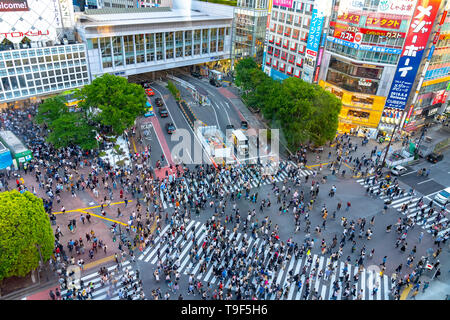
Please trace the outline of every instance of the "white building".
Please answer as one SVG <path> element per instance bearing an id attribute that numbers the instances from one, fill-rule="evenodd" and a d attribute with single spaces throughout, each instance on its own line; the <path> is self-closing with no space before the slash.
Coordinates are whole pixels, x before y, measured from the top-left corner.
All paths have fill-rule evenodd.
<path id="1" fill-rule="evenodd" d="M 169 7 L 118 9 L 87 10 L 83 13 L 77 13 L 76 29 L 81 38 L 87 45 L 88 58 L 93 78 L 108 73 L 125 76 L 199 64 L 224 59 L 230 59 L 231 33 L 233 14 L 233 7 L 196 1 L 192 1 L 191 7 L 183 8 L 183 3 L 174 3 L 173 8 Z"/>
<path id="2" fill-rule="evenodd" d="M 90 78 L 85 44 L 77 42 L 73 33 L 73 11 L 72 2 L 68 0 L 55 1 L 51 0 L 27 0 L 27 8 L 17 11 L 1 11 L 0 19 L 0 108 L 6 103 L 15 103 L 53 94 L 82 86 L 89 83 Z"/>

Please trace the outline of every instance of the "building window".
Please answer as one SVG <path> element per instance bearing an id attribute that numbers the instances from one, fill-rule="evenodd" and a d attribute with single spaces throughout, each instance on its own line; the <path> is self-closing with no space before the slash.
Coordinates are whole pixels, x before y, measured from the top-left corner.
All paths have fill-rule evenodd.
<path id="1" fill-rule="evenodd" d="M 123 59 L 124 59 L 122 43 L 122 37 L 118 36 L 120 37 L 112 37 L 113 52 L 114 58 L 114 63 L 115 67 L 122 66 L 123 64 Z"/>
<path id="2" fill-rule="evenodd" d="M 156 39 L 155 41 L 157 58 L 158 62 L 160 60 L 163 60 L 163 34 L 161 33 L 157 33 L 155 35 Z"/>
<path id="3" fill-rule="evenodd" d="M 201 30 L 195 30 L 194 35 L 194 55 L 199 55 L 200 53 L 201 34 Z"/>
<path id="4" fill-rule="evenodd" d="M 102 62 L 103 68 L 111 68 L 112 66 L 112 53 L 110 39 L 109 37 L 103 37 L 105 38 L 100 38 L 100 47 L 102 58 Z M 60 60 L 64 60 L 61 57 L 60 58 Z"/>
<path id="5" fill-rule="evenodd" d="M 176 44 L 175 42 L 176 48 L 176 58 L 182 57 L 183 55 L 183 31 L 177 31 L 175 34 L 175 38 Z"/>
<path id="6" fill-rule="evenodd" d="M 207 54 L 208 52 L 208 36 L 209 30 L 207 29 L 202 29 L 202 54 Z"/>
<path id="7" fill-rule="evenodd" d="M 174 43 L 173 45 L 174 37 L 174 33 L 172 32 L 166 32 L 165 35 L 165 43 L 166 55 L 166 59 L 173 59 L 174 57 Z"/>
<path id="8" fill-rule="evenodd" d="M 185 56 L 191 56 L 192 54 L 192 31 L 185 31 Z"/>
<path id="9" fill-rule="evenodd" d="M 125 60 L 127 65 L 134 64 L 135 62 L 135 60 L 134 55 L 135 57 L 134 48 L 134 44 L 133 40 L 134 36 L 133 35 L 129 35 L 123 37 L 125 52 Z"/>
<path id="10" fill-rule="evenodd" d="M 145 56 L 144 39 L 144 35 L 142 34 L 138 34 L 140 35 L 135 35 L 135 39 L 136 57 L 136 63 L 144 63 L 145 61 Z"/>

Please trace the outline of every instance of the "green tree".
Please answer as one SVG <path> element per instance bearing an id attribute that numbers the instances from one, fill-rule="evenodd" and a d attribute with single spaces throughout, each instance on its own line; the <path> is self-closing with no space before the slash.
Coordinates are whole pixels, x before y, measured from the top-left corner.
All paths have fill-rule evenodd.
<path id="1" fill-rule="evenodd" d="M 96 144 L 95 135 L 95 127 L 88 123 L 87 113 L 80 109 L 70 112 L 65 102 L 65 98 L 62 96 L 57 96 L 46 99 L 39 107 L 35 120 L 38 124 L 45 124 L 50 131 L 47 136 L 46 141 L 50 143 L 56 148 L 58 149 L 69 146 L 80 146 L 82 149 L 87 150 L 95 148 Z"/>
<path id="2" fill-rule="evenodd" d="M 60 116 L 69 112 L 69 110 L 66 104 L 66 99 L 61 95 L 57 95 L 59 96 L 52 97 L 45 99 L 43 103 L 39 105 L 38 112 L 35 118 L 35 121 L 40 124 L 52 125 L 53 121 L 59 118 Z"/>
<path id="3" fill-rule="evenodd" d="M 109 74 L 106 73 L 92 81 L 92 83 L 81 88 L 81 94 L 84 100 L 80 105 L 85 110 L 92 116 L 95 122 L 103 126 L 110 128 L 113 134 L 117 136 L 121 135 L 125 130 L 133 125 L 137 117 L 141 115 L 145 112 L 145 107 L 147 99 L 144 89 L 140 86 L 133 83 L 129 83 L 127 79 L 122 77 Z"/>
<path id="4" fill-rule="evenodd" d="M 251 58 L 245 58 L 238 61 L 235 66 L 235 84 L 240 87 L 245 91 L 251 90 L 251 78 L 250 71 L 254 69 L 257 69 L 258 67 L 255 61 L 250 57 Z"/>
<path id="5" fill-rule="evenodd" d="M 16 276 L 22 277 L 26 275 L 32 270 L 38 268 L 41 255 L 44 262 L 49 260 L 53 252 L 55 240 L 48 216 L 44 209 L 42 200 L 28 191 L 21 193 L 15 190 L 0 193 L 0 281 L 7 277 Z"/>
<path id="6" fill-rule="evenodd" d="M 76 145 L 81 147 L 84 150 L 88 150 L 96 148 L 97 144 L 95 137 L 95 130 L 93 126 L 89 125 L 87 120 L 84 114 L 80 112 L 71 112 L 61 115 L 58 119 L 54 120 L 51 126 L 51 132 L 48 134 L 47 141 L 53 145 L 57 149 L 64 147 Z"/>

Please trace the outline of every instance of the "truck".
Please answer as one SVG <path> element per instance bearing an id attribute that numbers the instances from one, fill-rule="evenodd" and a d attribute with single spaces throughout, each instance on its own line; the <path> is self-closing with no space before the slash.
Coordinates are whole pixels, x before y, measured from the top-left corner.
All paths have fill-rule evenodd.
<path id="1" fill-rule="evenodd" d="M 243 160 L 249 157 L 249 142 L 248 137 L 244 134 L 242 130 L 238 129 L 239 130 L 233 130 L 231 136 L 234 153 L 237 159 L 241 159 Z"/>
<path id="2" fill-rule="evenodd" d="M 232 155 L 232 151 L 230 147 L 226 145 L 223 133 L 215 126 L 204 126 L 198 125 L 196 129 L 196 134 L 201 142 L 202 146 L 207 153 L 210 157 L 214 164 L 218 163 L 222 163 L 228 160 Z"/>

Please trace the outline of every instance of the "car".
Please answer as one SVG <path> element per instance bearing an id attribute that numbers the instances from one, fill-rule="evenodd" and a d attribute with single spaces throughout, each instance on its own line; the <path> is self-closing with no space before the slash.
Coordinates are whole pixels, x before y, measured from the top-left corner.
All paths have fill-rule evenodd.
<path id="1" fill-rule="evenodd" d="M 219 81 L 213 78 L 211 78 L 209 82 L 210 84 L 216 87 L 221 87 L 221 85 Z"/>
<path id="2" fill-rule="evenodd" d="M 394 167 L 391 170 L 391 174 L 394 175 L 398 176 L 403 174 L 407 172 L 407 169 L 405 167 L 398 165 Z"/>
<path id="3" fill-rule="evenodd" d="M 449 187 L 436 194 L 436 195 L 434 199 L 438 202 L 444 205 L 448 205 L 446 204 L 450 203 L 450 187 Z"/>
<path id="4" fill-rule="evenodd" d="M 168 112 L 166 108 L 164 107 L 160 107 L 158 110 L 161 117 L 162 118 L 164 118 L 168 116 Z"/>
<path id="5" fill-rule="evenodd" d="M 152 105 L 151 107 L 146 107 L 145 110 L 144 117 L 149 117 L 154 116 L 154 113 Z"/>
<path id="6" fill-rule="evenodd" d="M 197 72 L 194 71 L 192 72 L 191 73 L 192 76 L 200 79 L 201 78 L 202 78 L 201 74 Z"/>
<path id="7" fill-rule="evenodd" d="M 167 133 L 172 134 L 176 129 L 173 123 L 167 123 L 166 125 L 166 129 Z"/>
<path id="8" fill-rule="evenodd" d="M 226 130 L 234 130 L 235 129 L 234 125 L 230 124 L 229 124 L 227 125 L 226 126 Z"/>
<path id="9" fill-rule="evenodd" d="M 241 121 L 241 129 L 246 130 L 248 129 L 248 122 L 246 121 Z"/>
<path id="10" fill-rule="evenodd" d="M 148 89 L 145 89 L 146 94 L 149 96 L 154 96 L 154 94 L 155 94 L 151 88 L 146 88 Z"/>
<path id="11" fill-rule="evenodd" d="M 159 97 L 158 96 L 155 100 L 155 102 L 156 106 L 161 107 L 165 104 L 164 103 L 163 100 Z"/>
<path id="12" fill-rule="evenodd" d="M 426 158 L 429 162 L 436 163 L 442 160 L 443 158 L 443 154 L 442 154 L 433 153 L 429 154 Z"/>

